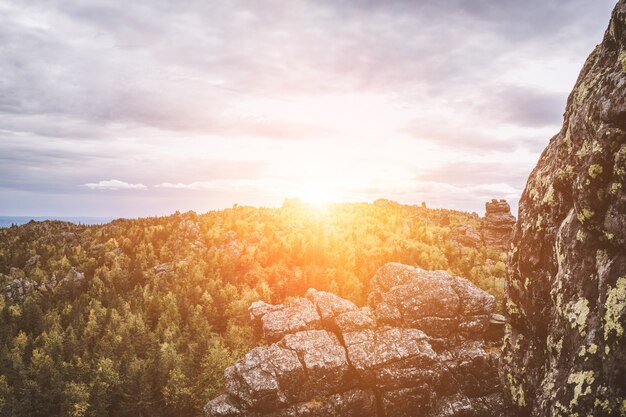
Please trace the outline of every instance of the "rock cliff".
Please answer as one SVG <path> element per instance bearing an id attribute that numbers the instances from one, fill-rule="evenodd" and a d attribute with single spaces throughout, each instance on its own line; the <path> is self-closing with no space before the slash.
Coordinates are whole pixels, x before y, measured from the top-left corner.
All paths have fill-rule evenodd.
<path id="1" fill-rule="evenodd" d="M 483 241 L 486 246 L 491 246 L 508 251 L 512 237 L 515 224 L 515 218 L 511 213 L 509 204 L 504 200 L 494 200 L 486 203 L 486 214 L 482 221 L 481 231 Z"/>
<path id="2" fill-rule="evenodd" d="M 626 416 L 626 255 L 626 0 L 620 0 L 616 6 L 604 38 L 587 60 L 568 100 L 562 129 L 550 142 L 532 173 L 520 201 L 520 208 L 509 265 L 507 314 L 508 324 L 503 361 L 503 374 L 508 394 L 520 416 Z"/>
<path id="3" fill-rule="evenodd" d="M 497 370 L 499 340 L 488 340 L 500 322 L 494 313 L 495 299 L 466 280 L 441 271 L 426 271 L 408 266 L 391 263 L 381 268 L 373 278 L 368 307 L 361 308 L 333 294 L 310 289 L 304 298 L 297 299 L 288 305 L 271 305 L 261 302 L 252 303 L 249 312 L 253 322 L 268 344 L 252 350 L 225 371 L 226 393 L 208 403 L 205 408 L 206 417 L 317 416 L 373 417 L 394 416 L 499 416 L 503 409 L 503 400 Z"/>

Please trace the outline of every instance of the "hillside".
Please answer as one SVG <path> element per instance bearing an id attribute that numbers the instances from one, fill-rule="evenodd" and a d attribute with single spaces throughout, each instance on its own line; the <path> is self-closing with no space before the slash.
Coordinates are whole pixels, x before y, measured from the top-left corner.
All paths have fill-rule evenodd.
<path id="1" fill-rule="evenodd" d="M 53 221 L 29 223 L 23 226 L 0 229 L 0 363 L 0 415 L 35 416 L 71 415 L 75 416 L 200 415 L 203 404 L 221 391 L 224 369 L 259 341 L 247 320 L 247 308 L 252 301 L 262 300 L 276 304 L 304 293 L 310 287 L 334 293 L 363 306 L 370 291 L 370 278 L 386 262 L 399 262 L 427 269 L 442 269 L 467 278 L 496 296 L 499 310 L 502 306 L 505 255 L 496 247 L 486 247 L 478 240 L 458 238 L 475 235 L 482 222 L 478 216 L 456 211 L 430 209 L 380 200 L 373 204 L 341 204 L 322 209 L 295 204 L 276 209 L 240 207 L 198 215 L 192 212 L 165 217 L 114 221 L 105 225 L 83 226 Z"/>

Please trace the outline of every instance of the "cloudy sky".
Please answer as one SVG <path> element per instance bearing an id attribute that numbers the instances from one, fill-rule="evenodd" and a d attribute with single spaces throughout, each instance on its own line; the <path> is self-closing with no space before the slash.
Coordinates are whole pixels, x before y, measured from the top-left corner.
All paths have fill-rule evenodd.
<path id="1" fill-rule="evenodd" d="M 371 201 L 383 197 L 403 202 L 483 212 L 484 201 L 490 197 L 508 198 L 515 204 L 528 175 L 549 138 L 559 130 L 566 99 L 589 52 L 600 42 L 615 0 L 421 0 L 405 1 L 345 0 L 233 1 L 0 0 L 0 215 L 141 216 L 192 210 L 200 212 L 240 204 L 275 206 L 291 195 L 307 201 Z"/>

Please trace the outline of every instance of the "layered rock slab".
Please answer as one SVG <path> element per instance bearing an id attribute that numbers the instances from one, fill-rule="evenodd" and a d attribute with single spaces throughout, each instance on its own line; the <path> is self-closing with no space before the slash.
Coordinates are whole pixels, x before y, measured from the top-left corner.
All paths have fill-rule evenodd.
<path id="1" fill-rule="evenodd" d="M 619 0 L 602 41 L 587 59 L 567 103 L 562 129 L 550 142 L 530 176 L 520 201 L 520 209 L 508 268 L 507 289 L 507 314 L 509 323 L 503 359 L 503 375 L 509 398 L 520 416 L 626 416 L 626 239 L 626 0 Z"/>
<path id="2" fill-rule="evenodd" d="M 362 417 L 439 416 L 498 416 L 504 411 L 497 370 L 498 351 L 484 341 L 495 306 L 495 299 L 466 280 L 441 271 L 426 271 L 404 265 L 391 263 L 382 267 L 373 278 L 369 306 L 360 308 L 349 301 L 327 292 L 309 290 L 304 298 L 297 299 L 288 305 L 274 306 L 259 302 L 253 303 L 249 309 L 252 320 L 270 345 L 254 349 L 225 371 L 226 393 L 208 403 L 205 408 L 206 417 L 245 416 L 358 416 Z"/>

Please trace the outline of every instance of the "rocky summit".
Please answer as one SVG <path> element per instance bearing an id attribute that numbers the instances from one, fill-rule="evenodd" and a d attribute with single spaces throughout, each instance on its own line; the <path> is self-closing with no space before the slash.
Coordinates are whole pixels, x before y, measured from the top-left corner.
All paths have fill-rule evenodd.
<path id="1" fill-rule="evenodd" d="M 486 204 L 486 214 L 482 221 L 482 225 L 481 230 L 483 242 L 488 246 L 496 247 L 504 250 L 508 250 L 512 237 L 515 224 L 515 218 L 511 213 L 509 204 L 504 200 L 498 200 L 494 199 Z"/>
<path id="2" fill-rule="evenodd" d="M 505 251 L 509 250 L 515 224 L 515 218 L 511 213 L 510 207 L 506 200 L 498 200 L 494 199 L 486 203 L 486 212 L 485 217 L 481 218 L 477 227 L 470 222 L 463 224 L 456 224 L 451 227 L 448 238 L 453 244 L 462 247 L 478 248 L 482 246 L 493 247 Z"/>
<path id="3" fill-rule="evenodd" d="M 208 403 L 205 408 L 206 417 L 270 416 L 275 417 L 308 416 L 382 417 L 419 416 L 499 416 L 503 411 L 502 389 L 498 378 L 499 340 L 492 328 L 503 324 L 494 313 L 495 298 L 466 280 L 441 271 L 428 271 L 392 262 L 382 267 L 373 278 L 369 306 L 360 308 L 348 301 L 328 292 L 309 290 L 304 298 L 299 298 L 286 305 L 272 305 L 261 302 L 252 303 L 249 310 L 251 319 L 268 344 L 252 350 L 225 371 L 226 393 Z"/>
<path id="4" fill-rule="evenodd" d="M 515 232 L 507 282 L 507 331 L 503 363 L 503 374 L 509 399 L 520 416 L 626 416 L 626 410 L 626 185 L 626 0 L 619 0 L 603 40 L 588 58 L 569 98 L 561 131 L 551 140 L 531 175 L 521 198 L 519 216 Z"/>

